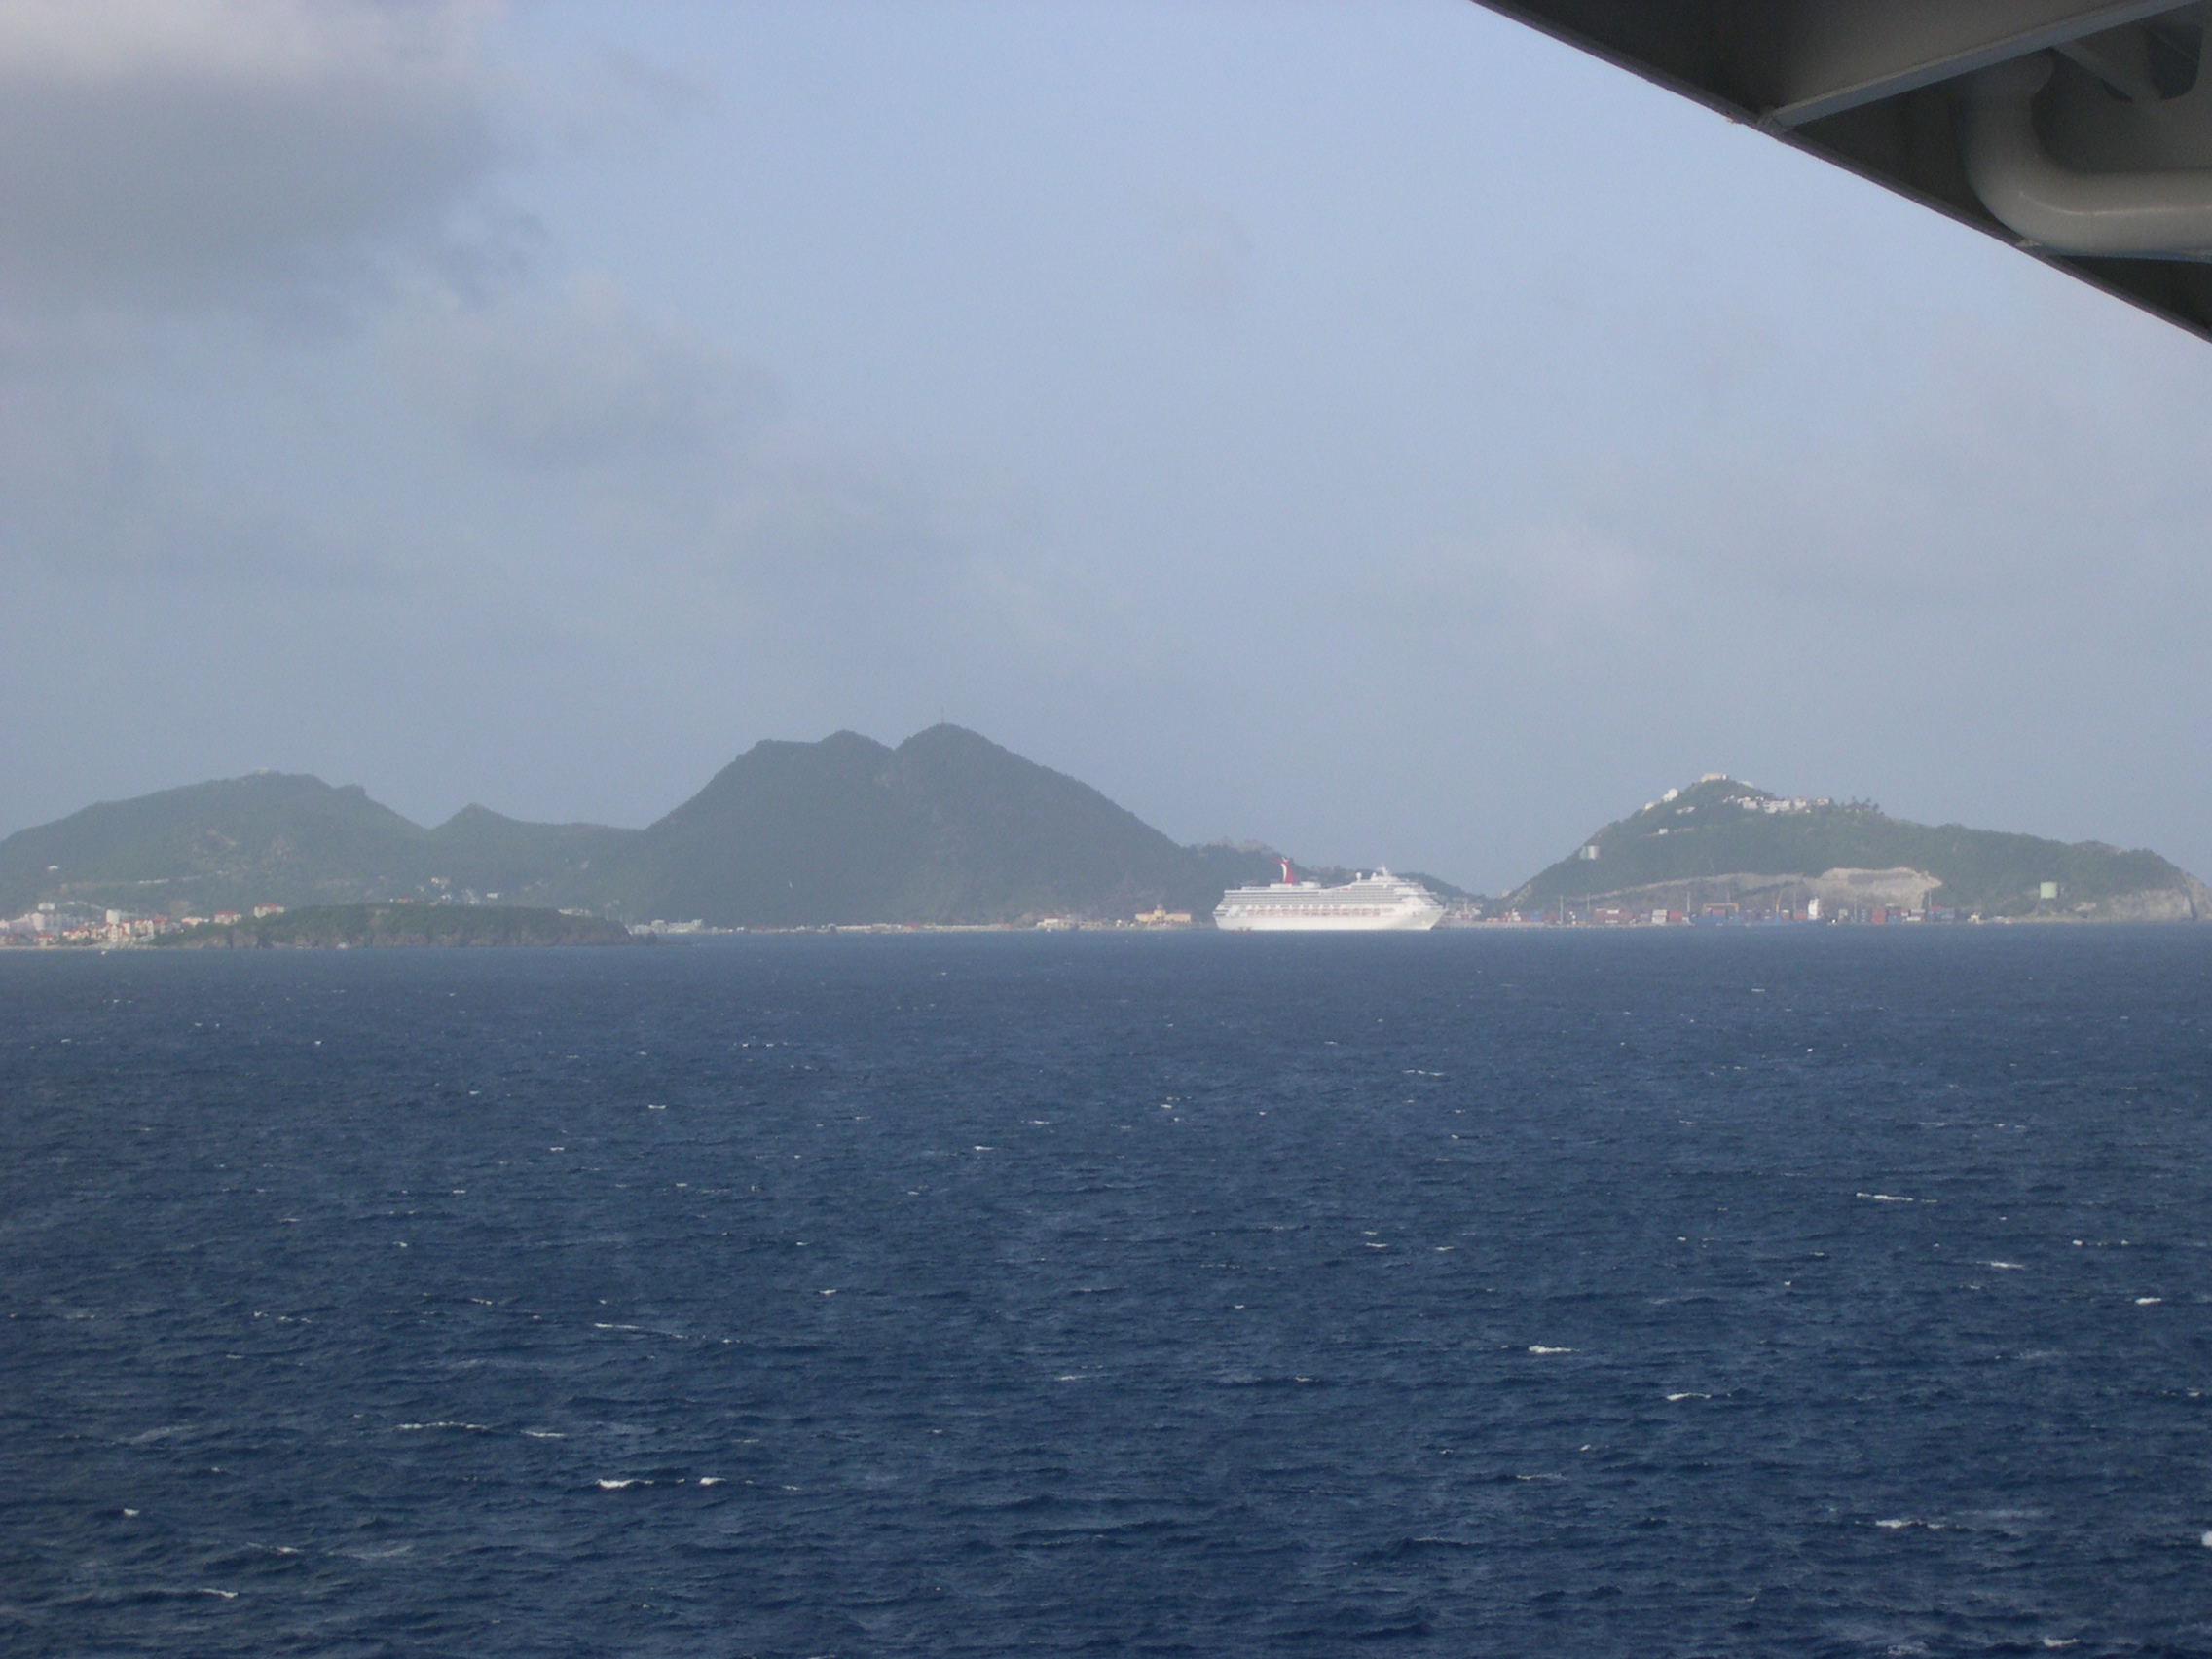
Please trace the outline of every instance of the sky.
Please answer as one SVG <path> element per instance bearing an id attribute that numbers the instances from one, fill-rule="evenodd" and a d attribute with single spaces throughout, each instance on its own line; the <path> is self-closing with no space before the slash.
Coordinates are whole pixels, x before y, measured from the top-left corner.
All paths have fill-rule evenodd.
<path id="1" fill-rule="evenodd" d="M 0 0 L 0 834 L 102 800 L 270 766 L 351 784 L 424 824 L 474 800 L 516 817 L 646 824 L 756 741 L 854 729 L 893 743 L 944 717 L 1093 785 L 1178 839 L 1259 838 L 1312 863 L 1389 864 L 1501 892 L 1666 788 L 1719 770 L 1781 793 L 1871 798 L 1900 816 L 2153 848 L 2210 877 L 2212 348 L 1965 229 L 1460 0 L 537 4 L 516 0 Z"/>

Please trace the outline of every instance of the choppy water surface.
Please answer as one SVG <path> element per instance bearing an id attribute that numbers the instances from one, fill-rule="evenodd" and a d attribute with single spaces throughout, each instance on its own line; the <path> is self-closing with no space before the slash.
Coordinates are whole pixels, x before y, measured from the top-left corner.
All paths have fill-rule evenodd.
<path id="1" fill-rule="evenodd" d="M 1885 930 L 1630 936 L 789 938 L 637 951 L 0 957 L 0 1642 L 9 1654 L 1860 1654 L 2212 1652 L 2212 931 Z"/>

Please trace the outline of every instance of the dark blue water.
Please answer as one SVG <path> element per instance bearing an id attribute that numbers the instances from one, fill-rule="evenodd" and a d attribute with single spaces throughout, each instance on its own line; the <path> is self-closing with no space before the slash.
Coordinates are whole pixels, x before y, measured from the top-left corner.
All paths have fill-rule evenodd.
<path id="1" fill-rule="evenodd" d="M 2212 1653 L 2212 930 L 1890 930 L 1601 936 L 791 938 L 639 951 L 0 957 L 0 1641 L 7 1654 L 1899 1654 Z"/>

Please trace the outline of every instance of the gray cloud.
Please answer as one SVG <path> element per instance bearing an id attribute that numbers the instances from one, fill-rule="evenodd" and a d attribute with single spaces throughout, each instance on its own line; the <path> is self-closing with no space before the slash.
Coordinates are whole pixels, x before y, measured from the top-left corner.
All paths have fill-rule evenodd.
<path id="1" fill-rule="evenodd" d="M 580 567 L 619 565 L 632 584 L 651 571 L 713 593 L 721 612 L 853 607 L 856 582 L 884 595 L 922 575 L 941 576 L 977 519 L 948 506 L 929 472 L 897 448 L 833 436 L 784 416 L 772 378 L 756 364 L 671 320 L 641 315 L 607 282 L 584 280 L 549 296 L 408 314 L 392 332 L 391 354 L 401 380 L 435 419 L 478 455 L 527 478 L 540 501 L 558 501 L 556 534 Z"/>
<path id="2" fill-rule="evenodd" d="M 542 88 L 537 124 L 572 146 L 596 149 L 611 136 L 638 150 L 655 149 L 673 122 L 711 102 L 716 91 L 712 79 L 696 67 L 681 70 L 648 61 L 630 52 L 604 46 L 588 54 L 559 88 Z"/>
<path id="3" fill-rule="evenodd" d="M 775 398 L 768 376 L 724 350 L 673 324 L 636 315 L 607 285 L 586 282 L 550 303 L 478 306 L 412 319 L 398 345 L 405 375 L 432 409 L 488 457 L 508 466 L 546 473 L 630 465 L 691 464 L 743 450 Z"/>
<path id="4" fill-rule="evenodd" d="M 1158 223 L 1159 249 L 1167 287 L 1178 299 L 1198 307 L 1218 307 L 1240 297 L 1245 290 L 1253 243 L 1247 228 L 1220 203 L 1194 193 L 1183 193 L 1161 203 Z"/>
<path id="5" fill-rule="evenodd" d="M 451 256 L 448 220 L 499 157 L 489 72 L 479 58 L 478 33 L 495 9 L 479 0 L 418 0 L 401 6 L 366 0 L 106 0 L 94 7 L 55 0 L 17 0 L 0 11 L 0 294 L 12 307 L 39 312 L 297 300 L 297 291 L 363 280 L 395 246 Z"/>
<path id="6" fill-rule="evenodd" d="M 161 429 L 135 418 L 102 388 L 20 377 L 0 379 L 0 497 L 10 508 L 0 531 L 0 570 L 13 574 L 67 572 L 101 583 L 121 581 L 143 588 L 148 581 L 234 589 L 260 585 L 283 591 L 389 585 L 406 575 L 387 552 L 366 537 L 328 526 L 307 529 L 279 501 L 231 493 L 202 475 L 189 457 L 177 454 Z"/>
<path id="7" fill-rule="evenodd" d="M 484 38 L 504 8 L 488 0 L 11 0 L 0 8 L 0 573 L 74 571 L 92 578 L 351 588 L 393 580 L 402 564 L 373 525 L 295 486 L 313 453 L 298 417 L 269 422 L 267 400 L 297 398 L 303 338 L 331 344 L 331 324 L 488 285 L 486 278 L 516 257 L 513 217 L 498 210 L 488 181 L 508 151 L 501 111 L 514 86 L 489 65 Z"/>

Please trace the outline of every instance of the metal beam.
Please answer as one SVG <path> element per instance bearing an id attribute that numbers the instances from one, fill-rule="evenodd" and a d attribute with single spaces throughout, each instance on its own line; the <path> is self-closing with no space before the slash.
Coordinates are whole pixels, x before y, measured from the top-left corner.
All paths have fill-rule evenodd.
<path id="1" fill-rule="evenodd" d="M 1780 14 L 1768 73 L 1754 76 L 1768 85 L 1769 106 L 1760 112 L 1761 125 L 1788 129 L 2179 8 L 2174 0 L 1802 0 Z"/>
<path id="2" fill-rule="evenodd" d="M 2135 104 L 2154 105 L 2162 100 L 2149 64 L 2150 38 L 2144 31 L 2131 29 L 2103 37 L 2090 37 L 2057 46 L 2058 53 L 2084 69 Z"/>
<path id="3" fill-rule="evenodd" d="M 2169 13 L 2212 13 L 2212 0 L 2192 9 L 2170 0 L 1477 0 L 1482 4 L 1892 190 L 2019 248 L 2021 237 L 1992 215 L 1966 177 L 1955 104 L 1939 83 L 2015 57 L 2084 41 L 2083 55 L 2107 59 L 2120 42 L 2088 39 Z M 2212 264 L 2188 259 L 2065 255 L 2031 246 L 2024 252 L 2212 341 Z"/>

